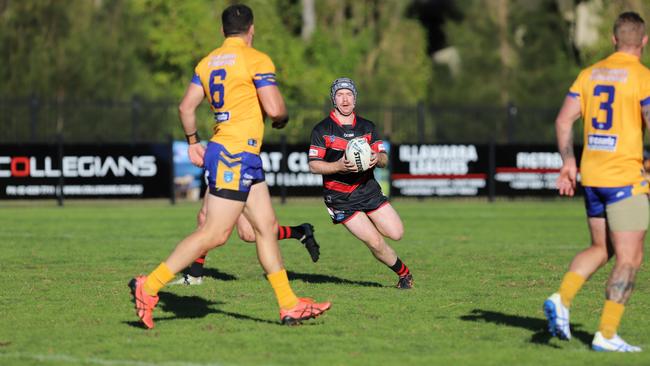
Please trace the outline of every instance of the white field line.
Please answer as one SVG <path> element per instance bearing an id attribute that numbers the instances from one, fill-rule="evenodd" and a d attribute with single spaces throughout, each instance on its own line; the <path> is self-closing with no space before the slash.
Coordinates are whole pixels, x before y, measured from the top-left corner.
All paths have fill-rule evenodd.
<path id="1" fill-rule="evenodd" d="M 106 366 L 224 366 L 223 364 L 217 363 L 197 363 L 181 361 L 148 362 L 144 361 L 120 360 L 114 360 L 89 357 L 76 357 L 60 354 L 42 354 L 20 353 L 0 353 L 0 359 L 23 359 L 34 360 L 44 362 L 54 362 L 70 364 L 90 364 Z"/>

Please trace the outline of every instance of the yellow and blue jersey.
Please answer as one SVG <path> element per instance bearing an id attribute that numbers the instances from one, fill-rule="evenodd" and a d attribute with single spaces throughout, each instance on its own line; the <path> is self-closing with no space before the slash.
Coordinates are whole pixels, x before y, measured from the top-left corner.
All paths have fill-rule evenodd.
<path id="1" fill-rule="evenodd" d="M 607 58 L 583 70 L 571 87 L 568 96 L 579 98 L 584 125 L 584 145 L 580 167 L 581 181 L 584 186 L 599 187 L 614 187 L 635 186 L 635 194 L 649 191 L 643 176 L 643 131 L 642 106 L 650 104 L 650 71 L 633 55 L 617 52 Z"/>
<path id="2" fill-rule="evenodd" d="M 214 50 L 199 62 L 195 69 L 195 74 L 192 82 L 203 87 L 205 93 L 215 117 L 214 135 L 210 140 L 221 144 L 231 153 L 247 152 L 259 155 L 264 133 L 263 112 L 257 94 L 257 89 L 265 86 L 276 85 L 275 74 L 275 67 L 271 59 L 265 54 L 250 47 L 240 37 L 227 37 L 221 47 Z"/>

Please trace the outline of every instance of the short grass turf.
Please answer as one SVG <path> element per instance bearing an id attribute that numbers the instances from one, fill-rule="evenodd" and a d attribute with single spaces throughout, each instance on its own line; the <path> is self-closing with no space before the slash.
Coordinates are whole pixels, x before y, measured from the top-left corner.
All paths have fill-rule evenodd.
<path id="1" fill-rule="evenodd" d="M 206 278 L 202 286 L 163 288 L 155 314 L 156 328 L 148 331 L 138 325 L 126 283 L 135 275 L 152 271 L 181 239 L 193 230 L 198 203 L 180 203 L 123 201 L 67 202 L 63 209 L 50 202 L 30 203 L 0 202 L 0 365 L 291 365 L 516 365 L 650 365 L 650 300 L 647 264 L 638 275 L 637 287 L 626 309 L 619 333 L 631 343 L 647 349 L 641 354 L 602 354 L 591 351 L 589 345 L 598 325 L 610 263 L 592 278 L 574 300 L 571 320 L 574 339 L 569 342 L 549 338 L 542 310 L 543 300 L 556 290 L 571 258 L 589 242 L 581 199 L 542 201 L 501 201 L 495 202 L 452 200 L 394 201 L 394 205 L 404 221 L 405 235 L 401 241 L 390 243 L 415 276 L 415 289 L 406 291 L 395 289 L 396 275 L 372 256 L 366 247 L 339 225 L 332 225 L 322 203 L 316 199 L 274 204 L 282 225 L 313 222 L 321 249 L 321 261 L 312 263 L 305 249 L 295 239 L 281 242 L 286 267 L 296 294 L 333 302 L 331 311 L 298 327 L 280 326 L 277 303 L 257 261 L 254 245 L 243 243 L 234 233 L 227 245 L 208 254 Z"/>

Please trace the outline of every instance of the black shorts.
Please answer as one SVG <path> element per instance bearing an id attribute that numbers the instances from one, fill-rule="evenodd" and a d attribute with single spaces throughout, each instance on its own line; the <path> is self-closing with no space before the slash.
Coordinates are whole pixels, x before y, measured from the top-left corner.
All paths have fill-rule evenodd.
<path id="1" fill-rule="evenodd" d="M 334 206 L 326 205 L 328 211 L 334 224 L 345 223 L 358 213 L 363 212 L 367 214 L 370 214 L 389 203 L 387 198 L 382 194 L 374 196 L 367 200 L 350 206 Z"/>

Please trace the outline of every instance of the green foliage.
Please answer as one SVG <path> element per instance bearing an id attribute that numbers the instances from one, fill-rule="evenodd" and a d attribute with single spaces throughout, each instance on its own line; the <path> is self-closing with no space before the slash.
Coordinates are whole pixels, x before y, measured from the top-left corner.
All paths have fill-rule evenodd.
<path id="1" fill-rule="evenodd" d="M 456 75 L 451 74 L 445 66 L 436 68 L 434 80 L 430 87 L 431 97 L 436 104 L 492 104 L 499 103 L 499 97 L 501 90 L 507 89 L 509 80 L 503 77 L 500 59 L 498 38 L 495 36 L 498 32 L 497 26 L 482 6 L 478 6 L 479 1 L 473 1 L 471 5 L 466 5 L 463 21 L 447 23 L 446 29 L 449 45 L 457 50 L 460 57 L 460 72 Z"/>
<path id="2" fill-rule="evenodd" d="M 643 17 L 650 9 L 648 2 L 608 2 L 588 1 L 584 2 L 564 1 L 569 7 L 562 9 L 559 4 L 563 1 L 549 0 L 514 0 L 499 2 L 484 0 L 464 0 L 457 5 L 463 14 L 462 19 L 444 25 L 449 45 L 458 51 L 460 58 L 460 70 L 457 75 L 451 75 L 447 66 L 439 65 L 434 66 L 434 79 L 430 91 L 430 100 L 437 104 L 467 104 L 504 105 L 509 102 L 525 106 L 559 106 L 570 85 L 581 69 L 605 57 L 613 52 L 611 41 L 612 24 L 621 11 L 637 10 Z M 575 43 L 577 9 L 579 5 L 588 6 L 592 12 L 589 20 L 598 24 L 598 41 L 594 44 L 580 48 Z M 499 18 L 499 6 L 505 8 L 506 18 Z M 501 26 L 506 30 L 507 37 L 500 37 Z M 503 48 L 511 51 L 504 58 Z M 646 53 L 642 61 L 647 62 L 650 58 Z"/>
<path id="3" fill-rule="evenodd" d="M 32 94 L 46 97 L 69 98 L 123 98 L 141 90 L 140 84 L 146 80 L 146 66 L 138 54 L 139 48 L 138 40 L 141 35 L 137 21 L 139 14 L 133 11 L 131 2 L 121 0 L 101 2 L 79 1 L 45 1 L 12 1 L 0 14 L 0 51 L 2 67 L 0 71 L 0 94 L 6 96 L 21 96 Z"/>
<path id="4" fill-rule="evenodd" d="M 394 137 L 412 135 L 414 109 L 402 116 L 394 113 L 397 108 L 412 108 L 419 102 L 436 106 L 504 107 L 510 102 L 522 107 L 557 107 L 580 69 L 611 53 L 611 25 L 618 13 L 625 10 L 636 10 L 643 16 L 650 14 L 650 4 L 642 1 L 613 2 L 558 0 L 464 0 L 455 2 L 441 1 L 448 11 L 446 23 L 425 24 L 409 17 L 407 9 L 420 0 L 315 0 L 316 30 L 307 40 L 301 37 L 303 4 L 301 0 L 252 0 L 247 2 L 255 12 L 255 47 L 269 54 L 275 63 L 281 90 L 289 106 L 293 121 L 284 133 L 293 141 L 303 141 L 310 126 L 320 119 L 328 106 L 328 88 L 333 79 L 343 76 L 352 77 L 360 86 L 359 109 Z M 181 98 L 198 61 L 224 41 L 220 29 L 220 13 L 231 0 L 68 0 L 0 0 L 0 96 L 5 98 L 33 95 L 56 100 L 95 99 L 128 101 L 135 97 L 176 102 Z M 447 47 L 459 57 L 455 67 L 431 61 L 436 58 L 428 51 L 426 27 L 443 27 Z M 587 46 L 575 44 L 577 8 L 586 6 L 591 9 L 590 22 L 598 25 L 598 42 Z M 492 129 L 483 121 L 456 114 L 452 124 L 428 116 L 426 126 L 431 131 L 440 131 L 435 124 L 445 124 L 449 136 L 463 136 L 466 130 L 478 131 L 476 124 Z M 176 113 L 172 110 L 157 122 L 164 131 L 179 131 Z M 206 106 L 200 113 L 204 134 L 209 134 L 211 119 Z M 91 119 L 80 112 L 78 120 Z M 278 131 L 269 131 L 270 138 L 278 135 Z M 490 126 L 496 118 L 488 115 Z M 642 61 L 650 62 L 647 52 Z"/>
<path id="5" fill-rule="evenodd" d="M 365 97 L 368 101 L 382 105 L 414 105 L 425 98 L 427 90 L 431 82 L 431 63 L 426 51 L 426 38 L 421 24 L 413 20 L 405 19 L 403 15 L 408 3 L 403 1 L 386 1 L 378 4 L 378 20 L 372 33 L 381 35 L 376 40 L 376 44 L 371 46 L 364 62 L 359 66 L 362 89 L 367 92 Z"/>
<path id="6" fill-rule="evenodd" d="M 219 46 L 223 37 L 220 31 L 220 9 L 225 6 L 226 1 L 192 1 L 172 2 L 164 0 L 144 0 L 139 5 L 147 16 L 143 17 L 141 26 L 145 33 L 145 41 L 142 45 L 144 58 L 151 73 L 150 83 L 152 88 L 153 97 L 173 97 L 179 100 L 192 77 L 196 64 L 213 49 Z"/>
<path id="7" fill-rule="evenodd" d="M 515 48 L 518 56 L 518 62 L 517 67 L 513 69 L 513 77 L 511 101 L 518 105 L 533 106 L 559 106 L 564 98 L 569 87 L 579 72 L 579 68 L 574 55 L 572 45 L 569 41 L 570 29 L 569 24 L 564 20 L 552 1 L 543 1 L 539 7 L 522 8 L 512 14 L 514 34 L 521 34 L 518 39 L 514 37 L 511 41 Z"/>
<path id="8" fill-rule="evenodd" d="M 194 0 L 171 2 L 163 0 L 97 1 L 74 0 L 69 2 L 51 1 L 30 1 L 10 2 L 0 14 L 0 50 L 4 67 L 0 71 L 3 82 L 0 87 L 1 95 L 22 95 L 34 93 L 46 97 L 61 96 L 125 100 L 136 94 L 148 98 L 180 98 L 198 61 L 223 41 L 220 31 L 220 13 L 229 1 Z M 361 2 L 348 0 L 317 2 L 317 30 L 309 41 L 300 39 L 301 5 L 298 1 L 284 0 L 266 1 L 260 0 L 247 2 L 254 9 L 256 31 L 255 46 L 270 55 L 275 62 L 283 92 L 290 104 L 321 104 L 326 97 L 329 84 L 334 78 L 344 75 L 355 77 L 364 88 L 364 102 L 375 103 L 402 100 L 411 103 L 424 97 L 430 69 L 421 25 L 403 17 L 405 2 L 396 0 L 378 3 L 374 1 Z"/>

